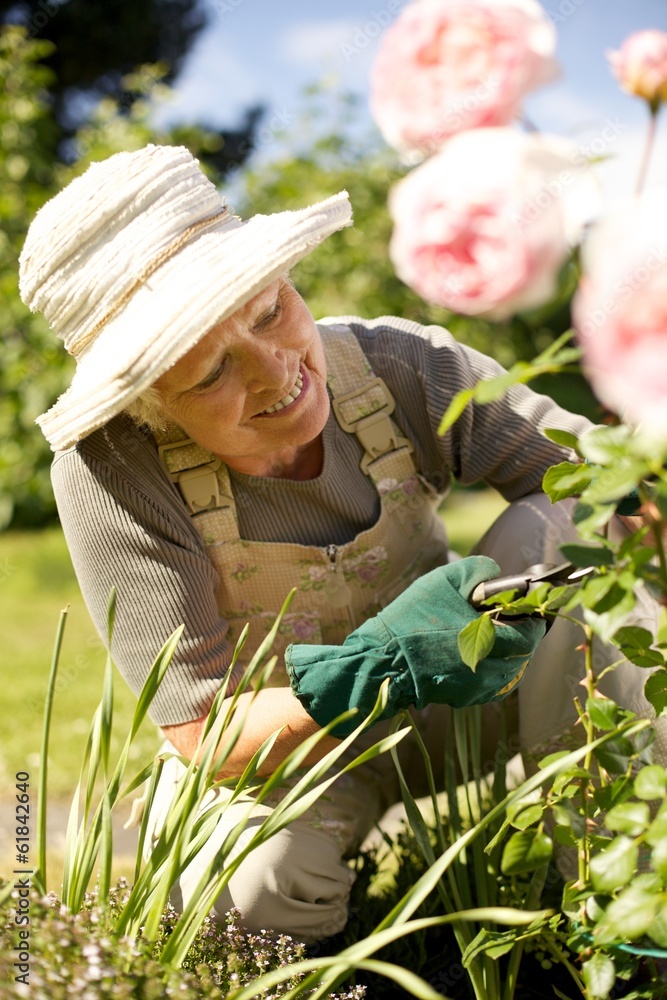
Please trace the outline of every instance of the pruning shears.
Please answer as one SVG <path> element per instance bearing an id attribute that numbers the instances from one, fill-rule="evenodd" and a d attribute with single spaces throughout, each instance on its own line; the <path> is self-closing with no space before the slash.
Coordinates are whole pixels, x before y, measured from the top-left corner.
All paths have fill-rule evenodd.
<path id="1" fill-rule="evenodd" d="M 557 565 L 551 564 L 536 564 L 528 568 L 520 574 L 503 576 L 479 584 L 474 590 L 470 599 L 474 607 L 478 607 L 486 600 L 505 591 L 516 591 L 516 597 L 524 597 L 529 593 L 535 590 L 541 584 L 547 582 L 556 586 L 578 585 L 587 575 L 594 571 L 594 567 L 577 567 L 569 561 Z"/>

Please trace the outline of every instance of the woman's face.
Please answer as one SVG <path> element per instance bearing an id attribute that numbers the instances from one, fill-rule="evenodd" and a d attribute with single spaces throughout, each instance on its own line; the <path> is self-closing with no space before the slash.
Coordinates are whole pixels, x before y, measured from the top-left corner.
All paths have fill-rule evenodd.
<path id="1" fill-rule="evenodd" d="M 329 413 L 325 360 L 320 335 L 307 306 L 290 283 L 281 277 L 216 327 L 154 384 L 162 396 L 166 415 L 196 441 L 238 471 L 261 475 L 281 474 L 270 469 L 298 470 L 300 456 L 305 456 L 322 431 Z"/>

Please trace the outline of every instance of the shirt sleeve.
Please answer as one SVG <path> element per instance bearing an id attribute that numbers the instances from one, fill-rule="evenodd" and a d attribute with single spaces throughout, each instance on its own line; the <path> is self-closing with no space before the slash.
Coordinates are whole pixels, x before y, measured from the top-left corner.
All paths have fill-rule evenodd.
<path id="1" fill-rule="evenodd" d="M 207 556 L 202 543 L 174 489 L 144 446 L 134 450 L 132 465 L 113 461 L 114 449 L 107 449 L 99 439 L 56 456 L 52 470 L 52 480 L 61 522 L 82 593 L 100 636 L 106 640 L 108 599 L 113 586 L 117 591 L 117 608 L 112 644 L 112 657 L 131 688 L 138 696 L 161 646 L 182 623 L 185 628 L 170 665 L 148 712 L 157 725 L 181 724 L 204 716 L 208 711 L 232 657 L 226 638 L 226 622 L 220 616 L 216 604 L 217 573 Z M 234 675 L 228 689 L 231 695 L 239 680 Z"/>
<path id="2" fill-rule="evenodd" d="M 504 373 L 504 369 L 492 359 L 457 342 L 445 329 L 435 326 L 424 327 L 410 321 L 389 317 L 368 321 L 353 316 L 336 319 L 348 324 L 357 337 L 376 374 L 387 382 L 396 402 L 395 420 L 413 444 L 418 468 L 439 491 L 446 490 L 452 475 L 464 486 L 483 482 L 495 488 L 509 502 L 531 493 L 540 491 L 544 474 L 551 465 L 575 458 L 573 451 L 549 441 L 544 430 L 555 428 L 566 430 L 578 436 L 592 426 L 587 419 L 564 410 L 551 399 L 523 385 L 513 385 L 497 400 L 486 404 L 470 403 L 456 422 L 443 437 L 437 433 L 441 420 L 455 394 Z"/>

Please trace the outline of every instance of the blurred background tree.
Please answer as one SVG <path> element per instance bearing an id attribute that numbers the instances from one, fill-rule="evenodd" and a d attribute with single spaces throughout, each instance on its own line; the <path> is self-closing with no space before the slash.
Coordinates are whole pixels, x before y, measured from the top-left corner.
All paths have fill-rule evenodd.
<path id="1" fill-rule="evenodd" d="M 56 145 L 67 160 L 77 157 L 71 139 L 88 117 L 92 108 L 105 96 L 114 99 L 120 108 L 129 111 L 138 95 L 131 81 L 135 68 L 147 64 L 159 66 L 162 82 L 168 85 L 172 83 L 206 21 L 202 5 L 196 0 L 105 0 L 104 4 L 83 0 L 0 0 L 0 23 L 24 26 L 27 38 L 49 41 L 51 45 L 42 57 L 43 65 L 52 71 L 48 83 L 48 98 L 54 120 Z M 207 150 L 207 162 L 222 175 L 241 162 L 252 147 L 253 134 L 263 108 L 256 106 L 248 109 L 238 130 L 225 130 L 219 145 Z"/>

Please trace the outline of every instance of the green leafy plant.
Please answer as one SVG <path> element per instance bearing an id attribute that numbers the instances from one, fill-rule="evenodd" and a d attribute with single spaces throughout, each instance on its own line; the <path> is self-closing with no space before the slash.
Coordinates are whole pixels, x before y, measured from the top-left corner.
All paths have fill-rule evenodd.
<path id="1" fill-rule="evenodd" d="M 584 740 L 576 760 L 564 750 L 539 762 L 542 777 L 562 764 L 554 779 L 539 788 L 529 780 L 505 806 L 504 817 L 483 848 L 492 868 L 473 865 L 461 870 L 457 885 L 474 884 L 478 893 L 488 893 L 499 876 L 508 890 L 516 878 L 531 877 L 522 894 L 522 904 L 539 900 L 554 850 L 568 849 L 576 859 L 577 875 L 564 884 L 556 912 L 527 929 L 498 932 L 482 928 L 477 939 L 461 948 L 477 996 L 512 998 L 518 964 L 526 942 L 569 970 L 578 995 L 604 1000 L 624 981 L 632 981 L 642 961 L 649 980 L 622 995 L 637 997 L 663 997 L 666 988 L 654 962 L 667 959 L 667 868 L 665 864 L 667 824 L 667 771 L 650 757 L 656 729 L 598 691 L 600 680 L 626 660 L 649 671 L 644 691 L 658 718 L 667 710 L 666 628 L 667 568 L 664 549 L 667 484 L 664 447 L 625 426 L 598 426 L 578 439 L 555 428 L 548 437 L 574 450 L 580 459 L 552 467 L 545 475 L 543 487 L 553 502 L 576 496 L 573 518 L 582 542 L 561 546 L 563 558 L 586 572 L 572 586 L 541 583 L 523 597 L 509 590 L 483 602 L 480 617 L 459 635 L 459 649 L 472 671 L 493 644 L 492 620 L 503 615 L 579 616 L 585 661 L 584 698 L 574 698 Z M 442 421 L 444 430 L 450 426 L 473 398 L 482 403 L 499 397 L 510 384 L 571 362 L 577 352 L 556 343 L 531 366 L 517 365 L 510 373 L 456 397 Z M 471 775 L 478 805 L 482 800 L 476 756 L 480 732 L 473 730 L 463 740 L 464 722 L 456 723 L 458 757 L 464 774 Z M 606 530 L 618 504 L 630 495 L 643 515 L 643 522 L 618 543 L 610 540 Z M 643 586 L 662 604 L 657 631 L 625 623 Z M 472 972 L 475 960 L 498 957 L 511 954 L 504 986 L 487 978 L 480 989 Z M 596 673 L 593 668 L 595 643 L 610 643 L 618 649 L 618 659 Z M 496 773 L 493 790 L 486 794 L 493 814 L 504 775 Z"/>

